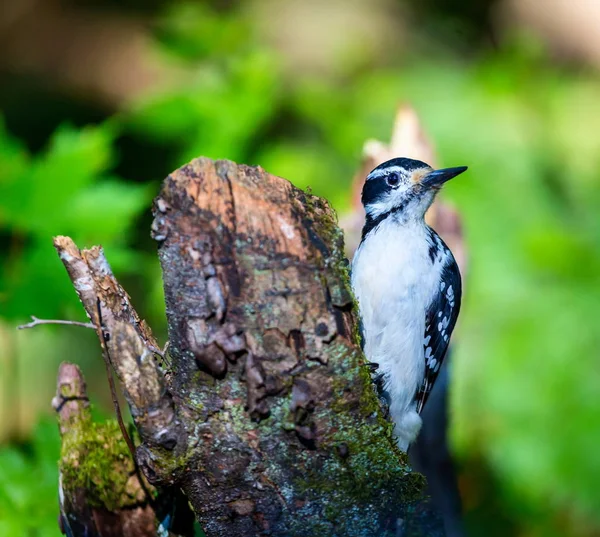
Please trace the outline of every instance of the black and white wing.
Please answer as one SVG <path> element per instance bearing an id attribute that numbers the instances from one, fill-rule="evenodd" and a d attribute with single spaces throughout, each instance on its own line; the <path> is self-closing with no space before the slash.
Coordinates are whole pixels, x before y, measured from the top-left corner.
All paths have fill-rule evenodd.
<path id="1" fill-rule="evenodd" d="M 461 300 L 461 278 L 457 263 L 448 249 L 447 261 L 442 270 L 438 293 L 428 308 L 426 314 L 426 321 L 424 338 L 425 360 L 425 373 L 422 385 L 415 397 L 417 405 L 417 412 L 421 412 L 437 377 L 443 360 L 447 351 L 451 335 L 459 313 Z"/>

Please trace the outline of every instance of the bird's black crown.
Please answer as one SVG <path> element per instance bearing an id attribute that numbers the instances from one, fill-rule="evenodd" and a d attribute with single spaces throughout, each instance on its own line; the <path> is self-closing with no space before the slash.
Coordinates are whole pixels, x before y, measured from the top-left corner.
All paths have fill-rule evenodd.
<path id="1" fill-rule="evenodd" d="M 403 169 L 408 172 L 414 171 L 415 170 L 429 167 L 429 165 L 424 162 L 417 160 L 404 157 L 399 157 L 387 161 L 381 164 L 372 170 L 369 176 L 378 175 L 375 173 L 379 171 L 382 172 L 391 169 L 395 167 Z"/>

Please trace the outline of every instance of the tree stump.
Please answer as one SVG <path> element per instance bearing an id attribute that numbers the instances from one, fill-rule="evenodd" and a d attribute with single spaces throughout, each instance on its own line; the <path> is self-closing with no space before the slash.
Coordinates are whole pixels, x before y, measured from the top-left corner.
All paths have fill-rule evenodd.
<path id="1" fill-rule="evenodd" d="M 67 237 L 57 237 L 54 243 L 92 322 L 99 323 L 98 310 L 108 337 L 111 360 L 124 389 L 140 439 L 135 458 L 149 482 L 159 488 L 180 487 L 208 537 L 291 536 L 318 536 L 359 537 L 405 535 L 441 535 L 438 522 L 430 522 L 427 531 L 419 533 L 408 514 L 422 492 L 423 477 L 411 472 L 391 435 L 391 425 L 382 414 L 360 346 L 353 298 L 350 289 L 342 235 L 329 204 L 260 169 L 200 157 L 169 175 L 155 201 L 152 229 L 162 265 L 169 333 L 169 351 L 163 366 L 156 359 L 156 344 L 149 328 L 134 311 L 128 295 L 116 281 L 100 247 L 80 251 Z"/>

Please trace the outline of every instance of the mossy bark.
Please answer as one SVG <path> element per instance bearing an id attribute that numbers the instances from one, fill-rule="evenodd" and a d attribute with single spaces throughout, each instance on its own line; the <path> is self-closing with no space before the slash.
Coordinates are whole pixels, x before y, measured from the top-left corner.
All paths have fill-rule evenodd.
<path id="1" fill-rule="evenodd" d="M 105 537 L 149 537 L 156 534 L 157 519 L 152 500 L 155 489 L 142 481 L 142 476 L 137 473 L 133 460 L 116 422 L 96 423 L 92 421 L 83 376 L 75 364 L 63 363 L 59 369 L 56 395 L 52 403 L 57 412 L 62 441 L 61 457 L 59 463 L 60 481 L 58 485 L 60 504 L 60 524 L 63 532 L 70 536 Z"/>
<path id="2" fill-rule="evenodd" d="M 140 436 L 137 459 L 148 480 L 158 486 L 180 486 L 208 536 L 392 536 L 407 528 L 407 515 L 422 491 L 422 476 L 411 473 L 391 434 L 391 425 L 382 415 L 359 344 L 353 298 L 350 290 L 342 236 L 329 204 L 258 168 L 237 165 L 231 162 L 197 159 L 168 176 L 154 205 L 153 236 L 158 242 L 164 282 L 169 330 L 169 354 L 166 369 L 151 360 L 154 344 L 149 330 L 130 309 L 129 299 L 105 265 L 100 274 L 97 253 L 71 251 L 70 257 L 86 260 L 93 293 L 100 296 L 100 306 L 111 343 L 111 358 L 124 387 Z M 95 305 L 79 293 L 92 319 Z M 435 526 L 422 535 L 439 535 L 439 525 Z M 103 296 L 111 288 L 120 300 Z"/>

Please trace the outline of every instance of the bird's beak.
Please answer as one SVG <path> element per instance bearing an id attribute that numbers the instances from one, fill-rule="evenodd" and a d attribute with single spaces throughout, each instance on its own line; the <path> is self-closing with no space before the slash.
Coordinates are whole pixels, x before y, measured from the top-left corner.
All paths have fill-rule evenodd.
<path id="1" fill-rule="evenodd" d="M 420 182 L 423 187 L 430 188 L 439 188 L 443 184 L 449 180 L 464 172 L 468 169 L 467 166 L 459 166 L 461 167 L 446 168 L 432 171 L 423 177 Z"/>

